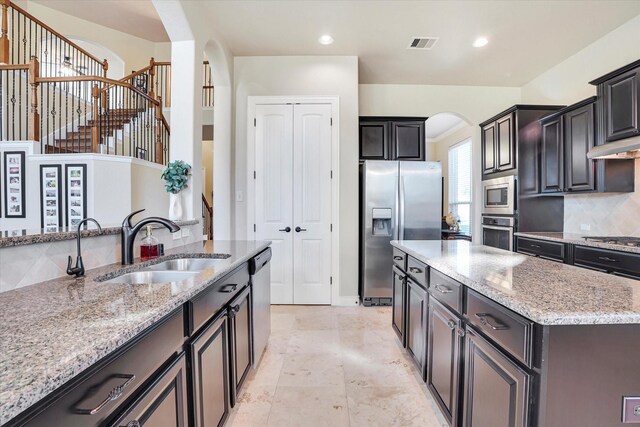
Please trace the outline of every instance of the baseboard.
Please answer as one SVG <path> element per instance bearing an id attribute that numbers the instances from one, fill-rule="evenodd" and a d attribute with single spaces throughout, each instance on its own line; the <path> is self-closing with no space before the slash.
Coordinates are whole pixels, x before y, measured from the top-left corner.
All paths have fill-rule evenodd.
<path id="1" fill-rule="evenodd" d="M 360 304 L 359 296 L 338 296 L 336 300 L 332 301 L 332 305 L 335 306 L 356 306 Z"/>

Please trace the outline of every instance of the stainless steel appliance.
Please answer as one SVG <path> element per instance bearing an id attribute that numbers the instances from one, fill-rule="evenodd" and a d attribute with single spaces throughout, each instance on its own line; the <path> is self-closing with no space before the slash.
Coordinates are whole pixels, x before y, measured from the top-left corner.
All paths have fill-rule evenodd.
<path id="1" fill-rule="evenodd" d="M 482 228 L 483 244 L 489 246 L 511 251 L 513 250 L 513 236 L 515 224 L 515 217 L 511 216 L 502 217 L 496 216 L 482 216 Z"/>
<path id="2" fill-rule="evenodd" d="M 496 178 L 483 181 L 482 185 L 483 189 L 483 206 L 482 213 L 492 215 L 514 215 L 516 210 L 516 181 L 514 175 L 504 177 Z"/>
<path id="3" fill-rule="evenodd" d="M 442 192 L 442 174 L 440 162 L 405 161 L 364 161 L 362 168 L 361 188 L 360 273 L 360 297 L 363 305 L 390 305 L 392 293 L 391 283 L 389 273 L 392 269 L 392 253 L 391 240 L 439 240 L 441 236 Z"/>
<path id="4" fill-rule="evenodd" d="M 253 327 L 253 355 L 252 359 L 254 368 L 258 365 L 260 356 L 264 353 L 270 333 L 271 317 L 270 318 L 271 290 L 270 261 L 272 256 L 271 248 L 267 248 L 250 260 L 249 267 L 249 271 L 251 278 L 253 313 L 252 319 Z"/>

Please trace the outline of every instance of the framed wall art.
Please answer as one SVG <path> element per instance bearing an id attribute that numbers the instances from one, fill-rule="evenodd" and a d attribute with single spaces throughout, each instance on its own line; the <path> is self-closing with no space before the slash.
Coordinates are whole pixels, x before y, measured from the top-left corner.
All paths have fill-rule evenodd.
<path id="1" fill-rule="evenodd" d="M 4 185 L 4 206 L 5 218 L 26 218 L 25 175 L 25 171 L 26 165 L 24 152 L 4 152 L 4 175 L 3 179 Z"/>
<path id="2" fill-rule="evenodd" d="M 63 209 L 62 170 L 61 165 L 50 165 L 44 164 L 40 166 L 40 189 L 41 211 L 41 227 L 47 231 L 56 232 L 57 228 L 62 226 L 63 218 Z"/>
<path id="3" fill-rule="evenodd" d="M 87 216 L 87 168 L 86 164 L 65 164 L 66 212 L 66 225 L 69 227 L 74 227 L 78 225 L 81 220 Z"/>

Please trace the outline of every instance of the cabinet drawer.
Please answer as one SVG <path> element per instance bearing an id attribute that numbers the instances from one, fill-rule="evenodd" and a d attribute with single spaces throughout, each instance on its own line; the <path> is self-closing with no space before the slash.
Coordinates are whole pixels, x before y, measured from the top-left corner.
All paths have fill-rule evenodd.
<path id="1" fill-rule="evenodd" d="M 403 271 L 407 271 L 407 256 L 405 253 L 398 249 L 394 247 L 393 250 L 393 261 L 394 265 L 395 265 Z"/>
<path id="2" fill-rule="evenodd" d="M 522 253 L 534 255 L 547 259 L 563 262 L 565 261 L 566 253 L 566 247 L 565 243 L 533 239 L 524 237 L 516 236 L 517 251 Z"/>
<path id="3" fill-rule="evenodd" d="M 438 271 L 432 268 L 430 275 L 429 289 L 430 293 L 434 298 L 448 306 L 459 314 L 462 312 L 462 285 L 458 282 L 444 275 Z"/>
<path id="4" fill-rule="evenodd" d="M 121 410 L 121 404 L 138 391 L 140 386 L 152 377 L 165 363 L 173 355 L 180 351 L 184 341 L 184 328 L 183 309 L 180 308 L 132 340 L 113 355 L 108 356 L 74 378 L 60 390 L 56 390 L 51 396 L 55 396 L 55 400 L 45 399 L 37 404 L 33 411 L 20 420 L 14 420 L 14 425 L 26 425 L 30 427 L 73 426 L 91 426 L 104 425 L 105 421 Z M 117 396 L 111 400 L 110 395 Z"/>
<path id="5" fill-rule="evenodd" d="M 594 268 L 608 272 L 631 276 L 636 278 L 640 278 L 640 255 L 636 254 L 582 246 L 575 246 L 574 251 L 574 264 L 580 266 Z"/>
<path id="6" fill-rule="evenodd" d="M 428 275 L 428 268 L 425 264 L 410 256 L 409 255 L 407 262 L 407 273 L 417 282 L 425 288 L 428 286 L 427 273 Z"/>
<path id="7" fill-rule="evenodd" d="M 249 275 L 248 264 L 245 263 L 217 281 L 211 286 L 189 302 L 190 313 L 187 328 L 190 336 L 199 329 L 212 318 L 233 298 L 249 284 Z"/>
<path id="8" fill-rule="evenodd" d="M 468 321 L 512 355 L 527 366 L 531 368 L 533 351 L 533 322 L 527 319 L 470 289 L 467 289 L 467 296 L 465 313 Z"/>

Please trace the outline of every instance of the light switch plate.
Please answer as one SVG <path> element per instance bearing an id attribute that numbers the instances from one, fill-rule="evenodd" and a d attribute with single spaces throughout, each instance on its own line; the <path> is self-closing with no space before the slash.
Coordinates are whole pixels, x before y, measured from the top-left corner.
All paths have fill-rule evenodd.
<path id="1" fill-rule="evenodd" d="M 590 224 L 580 224 L 580 230 L 583 231 L 590 231 L 591 229 Z"/>
<path id="2" fill-rule="evenodd" d="M 624 423 L 633 424 L 640 423 L 640 397 L 623 397 L 623 411 L 622 422 Z"/>
<path id="3" fill-rule="evenodd" d="M 243 202 L 244 200 L 244 196 L 243 191 L 239 190 L 240 191 L 236 191 L 236 202 Z"/>
<path id="4" fill-rule="evenodd" d="M 180 231 L 182 231 L 182 237 L 186 237 L 190 236 L 190 229 L 188 228 L 184 228 Z"/>
<path id="5" fill-rule="evenodd" d="M 179 230 L 174 233 L 172 233 L 173 240 L 179 240 L 182 236 L 182 230 Z"/>

